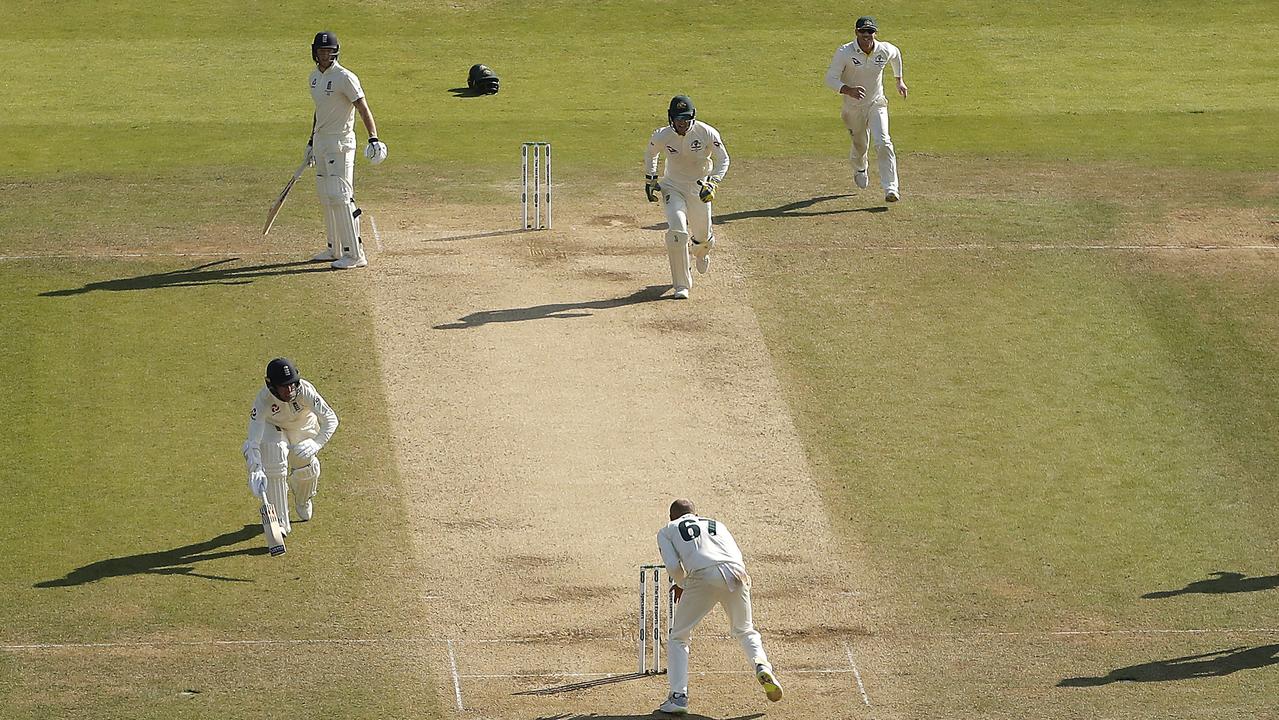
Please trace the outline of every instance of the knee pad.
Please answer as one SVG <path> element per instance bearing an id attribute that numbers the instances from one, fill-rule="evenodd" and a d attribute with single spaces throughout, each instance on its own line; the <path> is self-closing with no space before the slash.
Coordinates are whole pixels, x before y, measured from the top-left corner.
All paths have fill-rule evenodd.
<path id="1" fill-rule="evenodd" d="M 314 456 L 308 464 L 291 470 L 289 476 L 289 483 L 296 497 L 301 501 L 314 497 L 318 488 L 318 480 L 320 476 L 320 461 Z"/>

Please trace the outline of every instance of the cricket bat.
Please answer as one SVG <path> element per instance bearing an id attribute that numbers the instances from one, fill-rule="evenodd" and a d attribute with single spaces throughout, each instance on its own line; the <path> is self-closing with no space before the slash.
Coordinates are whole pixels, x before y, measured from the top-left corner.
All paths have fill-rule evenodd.
<path id="1" fill-rule="evenodd" d="M 275 509 L 264 492 L 259 495 L 262 501 L 260 509 L 266 545 L 272 558 L 286 553 L 284 534 L 279 522 Z"/>
<path id="2" fill-rule="evenodd" d="M 301 177 L 308 165 L 309 164 L 304 162 L 297 168 L 269 210 L 266 222 L 263 229 L 263 236 L 267 235 L 280 211 L 291 189 L 297 180 Z"/>

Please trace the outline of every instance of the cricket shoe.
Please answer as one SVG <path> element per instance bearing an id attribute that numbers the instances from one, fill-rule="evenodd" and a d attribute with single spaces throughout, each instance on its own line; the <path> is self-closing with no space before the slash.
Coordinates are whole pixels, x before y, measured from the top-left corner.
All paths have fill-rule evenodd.
<path id="1" fill-rule="evenodd" d="M 709 270 L 710 261 L 709 252 L 707 254 L 699 256 L 695 256 L 695 260 L 696 268 L 699 274 L 706 274 Z"/>
<path id="2" fill-rule="evenodd" d="M 354 256 L 346 255 L 333 262 L 330 266 L 334 269 L 349 269 L 365 267 L 368 263 L 366 257 L 362 255 L 358 256 Z"/>
<path id="3" fill-rule="evenodd" d="M 659 706 L 658 711 L 664 713 L 676 715 L 684 715 L 688 713 L 688 699 L 686 693 L 671 693 L 668 697 L 666 701 Z"/>
<path id="4" fill-rule="evenodd" d="M 899 192 L 891 190 L 886 192 L 885 201 L 891 203 L 899 201 L 900 197 Z"/>
<path id="5" fill-rule="evenodd" d="M 687 288 L 676 288 L 673 295 L 673 299 L 688 299 L 690 296 L 690 290 Z"/>
<path id="6" fill-rule="evenodd" d="M 340 259 L 340 254 L 336 253 L 333 248 L 329 248 L 312 257 L 311 261 L 313 262 L 332 261 Z"/>
<path id="7" fill-rule="evenodd" d="M 864 189 L 868 187 L 868 174 L 867 170 L 854 171 L 854 180 L 857 187 L 861 189 Z"/>
<path id="8" fill-rule="evenodd" d="M 313 516 L 313 504 L 311 499 L 307 499 L 305 503 L 301 504 L 296 507 L 297 514 L 300 521 L 309 521 Z"/>
<path id="9" fill-rule="evenodd" d="M 763 686 L 768 700 L 775 702 L 780 701 L 783 695 L 782 687 L 773 672 L 771 668 L 763 664 L 756 664 L 756 677 L 758 682 Z"/>

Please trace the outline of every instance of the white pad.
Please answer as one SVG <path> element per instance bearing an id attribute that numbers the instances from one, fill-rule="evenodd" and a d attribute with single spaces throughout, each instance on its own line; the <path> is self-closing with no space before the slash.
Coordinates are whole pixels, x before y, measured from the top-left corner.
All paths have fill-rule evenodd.
<path id="1" fill-rule="evenodd" d="M 339 175 L 317 177 L 318 189 L 326 214 L 326 229 L 331 229 L 329 240 L 332 245 L 340 248 L 343 256 L 363 257 L 363 249 L 360 240 L 359 218 L 360 212 L 354 202 L 353 189 L 346 177 Z"/>
<path id="2" fill-rule="evenodd" d="M 267 484 L 267 498 L 274 508 L 280 523 L 282 530 L 286 533 L 290 532 L 289 509 L 287 502 L 288 485 L 284 478 L 269 478 Z"/>
<path id="3" fill-rule="evenodd" d="M 689 253 L 689 234 L 680 232 L 668 231 L 665 237 L 668 256 L 672 277 L 672 284 L 677 290 L 681 288 L 692 289 L 692 278 Z"/>
<path id="4" fill-rule="evenodd" d="M 318 488 L 318 482 L 320 475 L 320 462 L 317 457 L 313 457 L 307 465 L 292 469 L 289 476 L 289 484 L 297 503 L 301 504 L 316 495 Z"/>

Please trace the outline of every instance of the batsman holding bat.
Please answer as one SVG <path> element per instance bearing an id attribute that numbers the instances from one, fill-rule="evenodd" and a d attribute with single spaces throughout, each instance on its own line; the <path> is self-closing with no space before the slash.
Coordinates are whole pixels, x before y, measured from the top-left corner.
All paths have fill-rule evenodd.
<path id="1" fill-rule="evenodd" d="M 657 544 L 669 577 L 675 583 L 676 603 L 668 647 L 667 667 L 670 693 L 658 711 L 671 714 L 688 714 L 689 644 L 694 627 L 718 604 L 722 606 L 730 624 L 730 633 L 740 644 L 769 700 L 781 701 L 783 691 L 765 654 L 760 636 L 753 626 L 750 593 L 750 578 L 745 569 L 741 552 L 726 526 L 713 519 L 698 516 L 691 501 L 679 498 L 670 505 L 670 522 L 657 533 Z"/>
<path id="2" fill-rule="evenodd" d="M 690 97 L 678 94 L 671 100 L 668 110 L 669 125 L 658 129 L 652 134 L 645 158 L 645 191 L 649 202 L 656 202 L 660 191 L 669 228 L 665 237 L 675 298 L 688 299 L 691 290 L 690 243 L 699 275 L 709 272 L 710 252 L 715 243 L 712 225 L 712 203 L 717 188 L 727 172 L 730 160 L 719 133 L 714 127 L 695 119 L 696 111 Z M 657 172 L 659 157 L 665 154 L 664 173 L 659 183 Z"/>
<path id="3" fill-rule="evenodd" d="M 258 393 L 251 409 L 247 438 L 242 448 L 248 468 L 249 490 L 258 498 L 265 492 L 267 501 L 274 507 L 281 528 L 286 535 L 291 531 L 288 494 L 292 490 L 297 517 L 305 522 L 313 517 L 313 497 L 317 494 L 320 464 L 317 454 L 337 430 L 338 417 L 310 382 L 303 380 L 293 362 L 286 358 L 276 358 L 267 363 L 265 385 Z"/>
<path id="4" fill-rule="evenodd" d="M 304 163 L 315 162 L 317 178 L 317 191 L 324 209 L 328 249 L 316 256 L 314 260 L 333 260 L 332 267 L 338 269 L 365 267 L 367 262 L 360 234 L 360 210 L 354 202 L 353 171 L 356 142 L 353 125 L 354 113 L 358 111 L 368 133 L 368 145 L 363 154 L 373 164 L 380 164 L 387 156 L 387 146 L 378 140 L 376 124 L 357 76 L 337 63 L 340 43 L 332 32 L 324 31 L 316 34 L 311 47 L 312 57 L 317 66 L 309 78 L 310 92 L 315 105 L 312 132 L 304 154 Z"/>

